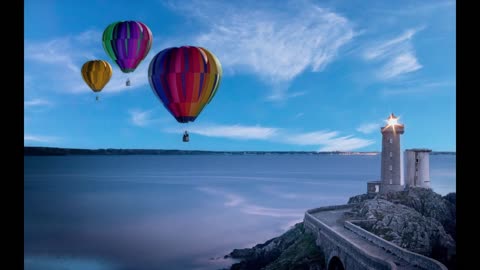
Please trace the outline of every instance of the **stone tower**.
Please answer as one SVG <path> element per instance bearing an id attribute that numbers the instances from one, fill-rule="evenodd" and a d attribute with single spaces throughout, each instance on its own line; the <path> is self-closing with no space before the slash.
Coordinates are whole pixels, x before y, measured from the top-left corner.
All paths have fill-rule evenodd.
<path id="1" fill-rule="evenodd" d="M 386 126 L 381 128 L 382 138 L 381 168 L 381 178 L 380 193 L 387 193 L 390 191 L 400 191 L 404 189 L 402 182 L 402 162 L 400 146 L 400 135 L 404 133 L 404 125 L 398 123 L 398 118 L 392 113 L 388 119 Z"/>
<path id="2" fill-rule="evenodd" d="M 432 151 L 428 149 L 410 149 L 405 151 L 407 164 L 406 169 L 406 187 L 415 187 L 430 188 L 429 163 L 429 153 Z"/>

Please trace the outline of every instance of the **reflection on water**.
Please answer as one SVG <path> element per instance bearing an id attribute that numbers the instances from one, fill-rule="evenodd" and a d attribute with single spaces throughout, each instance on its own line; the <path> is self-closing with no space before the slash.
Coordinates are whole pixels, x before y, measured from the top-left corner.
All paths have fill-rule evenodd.
<path id="1" fill-rule="evenodd" d="M 305 210 L 324 205 L 347 203 L 348 197 L 366 192 L 366 182 L 378 179 L 380 172 L 380 156 L 294 155 L 251 155 L 245 156 L 194 155 L 190 156 L 74 156 L 52 157 L 25 157 L 24 179 L 24 251 L 25 269 L 141 269 L 219 269 L 229 265 L 233 262 L 222 257 L 234 248 L 249 247 L 279 235 L 292 225 L 302 220 Z M 455 191 L 455 173 L 456 161 L 454 155 L 432 155 L 430 159 L 432 188 L 442 195 Z"/>

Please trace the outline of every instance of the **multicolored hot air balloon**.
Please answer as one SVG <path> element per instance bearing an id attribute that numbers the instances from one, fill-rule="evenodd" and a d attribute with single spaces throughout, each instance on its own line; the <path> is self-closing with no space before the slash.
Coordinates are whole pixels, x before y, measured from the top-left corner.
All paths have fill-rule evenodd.
<path id="1" fill-rule="evenodd" d="M 112 60 L 116 63 L 123 73 L 127 73 L 134 72 L 143 59 L 147 56 L 152 45 L 153 39 L 151 31 L 144 23 L 136 21 L 118 21 L 120 22 L 115 22 L 107 26 L 103 33 L 102 42 L 105 51 Z M 127 86 L 129 85 L 129 81 L 127 78 Z"/>
<path id="2" fill-rule="evenodd" d="M 180 47 L 173 47 L 162 50 L 153 58 L 149 66 L 148 76 L 150 85 L 154 93 L 176 120 L 180 123 L 194 122 L 203 109 L 214 97 L 219 87 L 222 75 L 222 69 L 221 64 L 217 57 L 205 48 L 190 46 L 184 46 Z M 188 141 L 188 132 L 184 133 L 184 141 Z"/>
<path id="3" fill-rule="evenodd" d="M 91 88 L 93 92 L 100 92 L 105 86 L 109 81 L 112 75 L 112 69 L 111 65 L 107 62 L 103 60 L 92 60 L 87 62 L 82 66 L 81 73 L 83 78 L 87 85 Z M 95 99 L 98 100 L 98 94 Z"/>

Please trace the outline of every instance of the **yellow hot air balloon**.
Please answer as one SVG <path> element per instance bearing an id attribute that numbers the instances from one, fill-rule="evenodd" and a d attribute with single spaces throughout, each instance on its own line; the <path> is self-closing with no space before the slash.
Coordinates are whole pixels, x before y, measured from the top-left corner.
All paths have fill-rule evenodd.
<path id="1" fill-rule="evenodd" d="M 107 62 L 103 60 L 92 60 L 87 62 L 82 66 L 81 73 L 83 78 L 86 83 L 92 90 L 92 91 L 97 93 L 101 91 L 109 81 L 112 75 L 112 69 L 111 65 Z M 96 100 L 98 100 L 98 96 L 97 94 Z"/>

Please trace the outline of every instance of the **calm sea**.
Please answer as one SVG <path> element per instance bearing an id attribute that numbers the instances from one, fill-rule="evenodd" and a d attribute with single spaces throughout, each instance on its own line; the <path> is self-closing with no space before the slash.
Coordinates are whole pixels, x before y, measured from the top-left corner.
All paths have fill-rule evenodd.
<path id="1" fill-rule="evenodd" d="M 346 203 L 350 196 L 365 193 L 367 181 L 378 180 L 380 173 L 380 156 L 314 155 L 188 155 L 166 156 L 70 156 L 24 157 L 24 261 L 26 270 L 49 269 L 75 270 L 80 269 L 98 270 L 123 269 L 147 270 L 154 269 L 184 270 L 199 269 L 219 269 L 228 266 L 233 262 L 222 258 L 233 249 L 252 246 L 279 235 L 296 223 L 301 221 L 305 210 L 321 206 Z M 430 175 L 434 191 L 443 195 L 456 190 L 456 155 L 431 155 L 430 160 Z"/>

